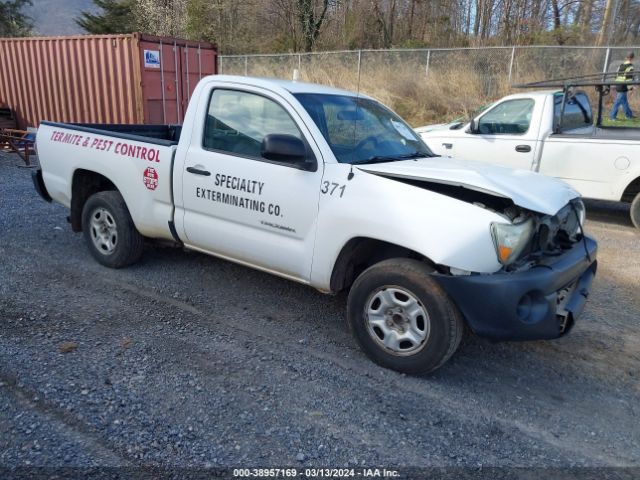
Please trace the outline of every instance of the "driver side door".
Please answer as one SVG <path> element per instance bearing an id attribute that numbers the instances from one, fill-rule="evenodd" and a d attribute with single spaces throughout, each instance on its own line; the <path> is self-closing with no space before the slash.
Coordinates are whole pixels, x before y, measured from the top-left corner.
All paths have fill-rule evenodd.
<path id="1" fill-rule="evenodd" d="M 453 141 L 451 147 L 452 156 L 463 160 L 480 161 L 514 168 L 530 170 L 534 162 L 537 145 L 538 125 L 533 125 L 532 120 L 535 116 L 536 105 L 534 99 L 524 98 L 506 100 L 499 103 L 476 119 L 476 128 L 474 132 L 469 129 L 459 134 Z"/>
<path id="2" fill-rule="evenodd" d="M 185 242 L 188 246 L 307 283 L 310 276 L 323 165 L 319 152 L 314 152 L 307 140 L 309 133 L 295 111 L 289 104 L 275 94 L 255 88 L 245 86 L 241 88 L 214 88 L 210 94 L 206 111 L 201 118 L 201 124 L 195 129 L 184 163 L 182 174 Z M 298 137 L 307 147 L 311 167 L 269 160 L 262 156 L 262 140 L 271 133 Z"/>

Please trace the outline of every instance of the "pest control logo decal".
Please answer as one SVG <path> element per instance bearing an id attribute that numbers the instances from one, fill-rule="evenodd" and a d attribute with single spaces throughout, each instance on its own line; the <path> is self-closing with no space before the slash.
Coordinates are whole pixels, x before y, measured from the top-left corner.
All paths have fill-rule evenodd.
<path id="1" fill-rule="evenodd" d="M 158 175 L 156 170 L 152 167 L 148 167 L 144 172 L 143 181 L 146 188 L 150 190 L 155 190 L 158 185 Z"/>

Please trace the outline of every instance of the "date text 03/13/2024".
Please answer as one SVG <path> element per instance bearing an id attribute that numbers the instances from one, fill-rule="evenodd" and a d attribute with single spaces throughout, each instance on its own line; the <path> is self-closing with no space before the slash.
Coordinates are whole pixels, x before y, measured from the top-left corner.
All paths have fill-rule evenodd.
<path id="1" fill-rule="evenodd" d="M 397 470 L 382 468 L 306 468 L 302 469 L 290 468 L 241 468 L 233 470 L 233 476 L 237 478 L 275 478 L 279 477 L 286 478 L 294 478 L 298 477 L 305 478 L 397 478 L 400 474 Z"/>

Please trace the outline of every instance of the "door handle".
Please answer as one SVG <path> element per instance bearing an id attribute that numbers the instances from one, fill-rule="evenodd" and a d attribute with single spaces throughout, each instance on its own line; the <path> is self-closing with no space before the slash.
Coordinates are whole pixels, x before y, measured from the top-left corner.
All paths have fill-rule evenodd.
<path id="1" fill-rule="evenodd" d="M 517 145 L 515 148 L 516 151 L 522 153 L 527 153 L 531 151 L 531 146 L 527 145 Z"/>
<path id="2" fill-rule="evenodd" d="M 203 170 L 196 168 L 192 167 L 188 167 L 187 166 L 186 171 L 193 174 L 206 176 L 210 176 L 211 174 L 209 171 Z"/>
<path id="3" fill-rule="evenodd" d="M 442 146 L 446 148 L 444 149 L 450 149 L 454 146 L 453 145 L 452 143 L 443 143 Z"/>

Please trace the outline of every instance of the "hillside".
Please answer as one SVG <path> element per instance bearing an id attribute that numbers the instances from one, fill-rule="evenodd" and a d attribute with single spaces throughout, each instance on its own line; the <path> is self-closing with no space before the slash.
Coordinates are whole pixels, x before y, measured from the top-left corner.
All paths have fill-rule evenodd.
<path id="1" fill-rule="evenodd" d="M 81 28 L 74 21 L 81 11 L 90 10 L 96 10 L 92 0 L 33 0 L 33 6 L 25 10 L 34 19 L 34 30 L 37 35 L 70 35 L 83 33 Z"/>

